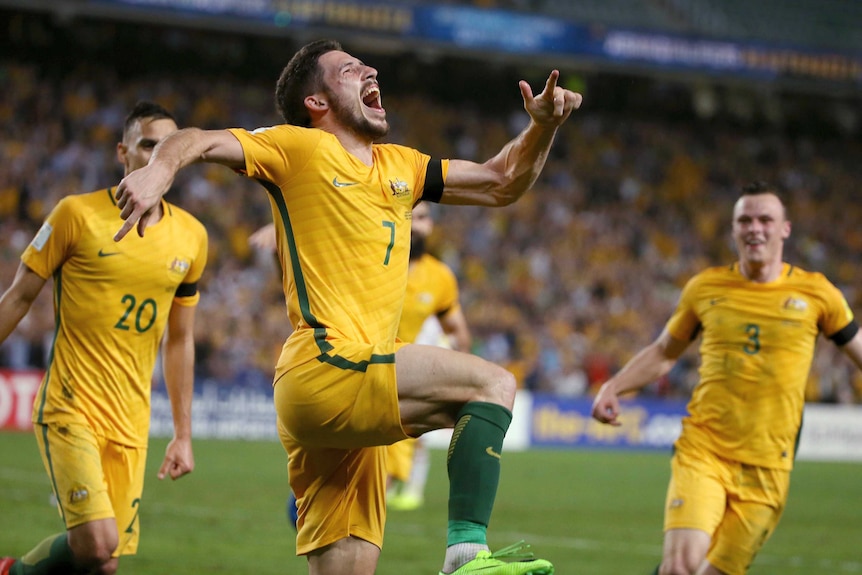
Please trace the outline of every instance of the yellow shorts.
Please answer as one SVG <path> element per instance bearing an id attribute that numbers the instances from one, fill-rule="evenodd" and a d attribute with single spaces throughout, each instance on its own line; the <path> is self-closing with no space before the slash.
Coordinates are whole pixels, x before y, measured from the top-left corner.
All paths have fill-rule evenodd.
<path id="1" fill-rule="evenodd" d="M 722 458 L 706 450 L 694 448 L 682 438 L 677 443 L 671 466 L 672 473 L 666 500 L 664 529 L 699 529 L 711 535 L 711 544 L 707 559 L 712 565 L 728 575 L 744 575 L 756 555 L 773 532 L 779 521 L 787 500 L 790 472 L 786 470 L 758 467 Z"/>
<path id="2" fill-rule="evenodd" d="M 387 468 L 388 476 L 393 479 L 404 482 L 408 481 L 412 468 L 416 444 L 419 439 L 409 438 L 390 445 L 386 447 L 387 453 Z"/>
<path id="3" fill-rule="evenodd" d="M 119 544 L 113 556 L 136 554 L 140 535 L 139 509 L 143 488 L 147 452 L 146 448 L 127 447 L 97 436 L 89 426 L 78 423 L 50 422 L 46 424 L 34 424 L 34 429 L 41 456 L 58 502 L 58 509 L 67 529 L 92 521 L 115 517 L 119 536 Z"/>
<path id="4" fill-rule="evenodd" d="M 394 362 L 378 363 L 363 361 L 382 354 L 375 346 L 360 344 L 339 347 L 338 355 L 343 361 L 336 365 L 315 360 L 293 367 L 277 377 L 274 392 L 280 439 L 287 452 L 290 484 L 298 502 L 297 555 L 303 555 L 349 536 L 355 536 L 382 547 L 386 508 L 386 454 L 384 446 L 407 438 L 401 426 Z"/>

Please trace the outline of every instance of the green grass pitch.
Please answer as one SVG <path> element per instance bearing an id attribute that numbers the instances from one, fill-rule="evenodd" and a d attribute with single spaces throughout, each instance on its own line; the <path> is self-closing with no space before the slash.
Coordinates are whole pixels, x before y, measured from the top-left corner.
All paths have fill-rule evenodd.
<path id="1" fill-rule="evenodd" d="M 493 549 L 525 538 L 539 555 L 555 563 L 558 575 L 650 574 L 660 558 L 662 507 L 668 474 L 668 453 L 577 451 L 533 451 L 504 454 L 502 480 L 488 538 Z M 120 570 L 125 575 L 185 574 L 277 575 L 307 573 L 305 560 L 294 556 L 294 535 L 285 518 L 285 502 L 288 491 L 283 450 L 277 442 L 196 440 L 196 471 L 191 475 L 175 482 L 155 478 L 167 442 L 155 439 L 151 445 L 147 480 L 141 512 L 143 534 L 138 556 L 122 558 Z M 778 530 L 752 566 L 751 575 L 814 575 L 862 573 L 859 543 L 862 539 L 862 464 L 798 462 L 793 478 L 789 504 Z M 0 441 L 0 554 L 21 555 L 44 537 L 63 529 L 57 514 L 49 504 L 50 488 L 30 433 L 2 433 Z M 444 451 L 434 451 L 426 507 L 416 512 L 392 512 L 389 516 L 386 541 L 378 570 L 378 575 L 435 574 L 440 568 L 445 538 L 446 490 Z"/>

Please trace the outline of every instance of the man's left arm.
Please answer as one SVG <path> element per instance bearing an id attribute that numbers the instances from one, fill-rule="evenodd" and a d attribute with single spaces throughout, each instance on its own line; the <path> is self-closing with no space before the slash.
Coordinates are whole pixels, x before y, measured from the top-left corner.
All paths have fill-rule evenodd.
<path id="1" fill-rule="evenodd" d="M 164 356 L 163 360 L 164 378 L 171 405 L 174 428 L 174 436 L 167 447 L 164 460 L 158 473 L 159 480 L 168 475 L 174 480 L 193 471 L 194 463 L 191 435 L 191 418 L 194 377 L 194 320 L 196 307 L 180 305 L 175 301 L 171 308 L 163 349 Z"/>
<path id="2" fill-rule="evenodd" d="M 559 72 L 555 69 L 550 75 L 542 92 L 534 97 L 528 82 L 522 80 L 519 84 L 524 102 L 524 107 L 530 117 L 530 123 L 517 137 L 504 146 L 498 154 L 482 164 L 461 160 L 450 160 L 440 204 L 478 205 L 495 207 L 508 205 L 514 202 L 530 189 L 543 169 L 557 130 L 582 103 L 582 95 L 557 86 Z"/>

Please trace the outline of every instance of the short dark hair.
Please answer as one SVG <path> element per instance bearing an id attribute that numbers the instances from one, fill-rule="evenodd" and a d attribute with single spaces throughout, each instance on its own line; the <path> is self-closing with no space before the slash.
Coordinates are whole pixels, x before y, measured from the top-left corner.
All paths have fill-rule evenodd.
<path id="1" fill-rule="evenodd" d="M 311 118 L 304 104 L 305 97 L 323 89 L 323 74 L 321 69 L 318 65 L 319 58 L 325 53 L 342 50 L 341 44 L 334 40 L 321 39 L 310 43 L 302 47 L 290 60 L 283 70 L 278 80 L 276 88 L 276 107 L 286 123 L 304 127 L 311 127 Z"/>
<path id="2" fill-rule="evenodd" d="M 133 124 L 137 121 L 144 118 L 159 119 L 169 119 L 177 122 L 173 115 L 164 107 L 156 103 L 148 101 L 138 101 L 125 119 L 123 129 L 123 140 Z"/>
<path id="3" fill-rule="evenodd" d="M 785 218 L 788 211 L 787 202 L 782 191 L 775 186 L 761 180 L 756 180 L 744 185 L 741 189 L 741 196 L 745 196 L 765 194 L 771 194 L 776 196 L 779 200 L 784 210 Z"/>

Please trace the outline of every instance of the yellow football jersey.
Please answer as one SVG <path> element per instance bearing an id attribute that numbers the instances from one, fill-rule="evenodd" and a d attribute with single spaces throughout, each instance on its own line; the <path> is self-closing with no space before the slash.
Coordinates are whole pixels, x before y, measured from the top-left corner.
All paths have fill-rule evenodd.
<path id="1" fill-rule="evenodd" d="M 785 263 L 780 278 L 767 284 L 748 281 L 734 266 L 710 268 L 692 278 L 684 288 L 677 309 L 667 325 L 670 335 L 681 340 L 693 339 L 702 331 L 700 379 L 688 406 L 689 414 L 683 421 L 683 434 L 696 445 L 748 464 L 781 469 L 792 468 L 798 434 L 801 428 L 805 386 L 819 332 L 843 344 L 842 331 L 855 325 L 853 314 L 840 291 L 821 274 L 811 273 Z"/>
<path id="2" fill-rule="evenodd" d="M 370 362 L 393 362 L 394 344 L 405 293 L 410 242 L 412 207 L 422 196 L 430 157 L 410 148 L 389 144 L 373 145 L 373 164 L 368 166 L 344 149 L 335 136 L 322 130 L 282 125 L 249 132 L 241 129 L 231 130 L 241 143 L 245 156 L 245 174 L 260 181 L 270 194 L 289 319 L 294 330 L 286 342 L 277 368 L 279 372 L 313 358 L 347 369 L 365 369 L 339 355 L 339 346 L 348 342 L 378 343 L 393 351 L 372 356 Z M 443 161 L 439 169 L 444 175 L 449 163 Z"/>
<path id="3" fill-rule="evenodd" d="M 421 258 L 410 263 L 405 301 L 398 330 L 398 338 L 407 342 L 415 342 L 426 319 L 432 315 L 440 316 L 458 307 L 458 285 L 454 274 L 448 266 L 429 254 L 424 254 Z"/>
<path id="4" fill-rule="evenodd" d="M 112 241 L 121 218 L 111 188 L 86 194 L 68 196 L 58 203 L 20 259 L 42 278 L 54 277 L 55 334 L 50 364 L 34 402 L 33 421 L 40 424 L 52 421 L 82 421 L 112 441 L 131 446 L 146 446 L 150 414 L 150 392 L 155 361 L 172 303 L 195 306 L 199 297 L 195 285 L 203 272 L 207 256 L 207 234 L 202 224 L 185 211 L 163 201 L 164 217 L 141 237 L 133 233 L 119 242 Z"/>

